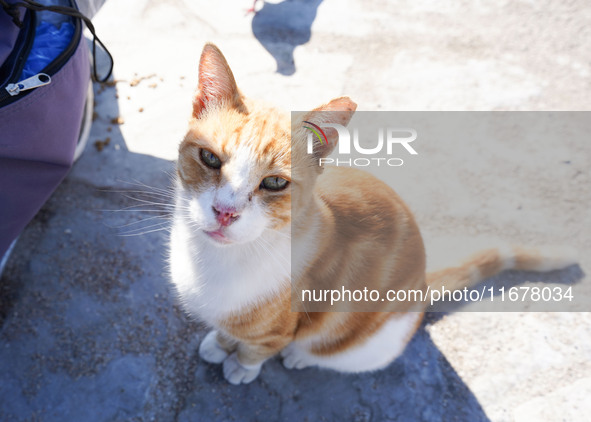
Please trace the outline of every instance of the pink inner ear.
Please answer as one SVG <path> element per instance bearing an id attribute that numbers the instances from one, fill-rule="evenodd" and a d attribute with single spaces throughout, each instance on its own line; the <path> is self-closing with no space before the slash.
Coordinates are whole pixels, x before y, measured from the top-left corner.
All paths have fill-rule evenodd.
<path id="1" fill-rule="evenodd" d="M 198 118 L 205 109 L 206 108 L 204 99 L 202 94 L 200 90 L 196 95 L 193 101 L 193 117 Z"/>
<path id="2" fill-rule="evenodd" d="M 205 73 L 200 65 L 199 78 L 199 83 L 197 92 L 194 99 L 194 114 L 196 118 L 205 109 L 207 105 L 217 100 L 221 100 L 223 97 L 219 91 L 215 86 L 216 83 L 214 78 Z"/>
<path id="3" fill-rule="evenodd" d="M 239 107 L 241 103 L 238 90 L 232 72 L 220 50 L 212 44 L 206 44 L 201 55 L 199 67 L 199 82 L 198 89 L 193 102 L 193 116 L 198 117 L 209 106 L 215 103 L 220 103 L 225 102 L 235 107 Z"/>

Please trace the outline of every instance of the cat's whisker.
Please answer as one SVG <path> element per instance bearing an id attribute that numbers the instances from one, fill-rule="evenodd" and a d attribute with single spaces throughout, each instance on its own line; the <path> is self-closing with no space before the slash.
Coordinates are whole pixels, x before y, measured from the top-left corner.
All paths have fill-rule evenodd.
<path id="1" fill-rule="evenodd" d="M 269 257 L 273 259 L 281 266 L 283 270 L 289 272 L 291 269 L 291 263 L 287 261 L 283 260 L 283 261 L 278 260 L 278 257 L 281 257 L 281 255 L 272 253 L 273 246 L 265 238 L 260 237 L 255 241 L 266 253 Z M 287 265 L 287 268 L 282 265 Z"/>
<path id="2" fill-rule="evenodd" d="M 142 236 L 145 235 L 160 231 L 163 231 L 167 229 L 165 228 L 160 228 L 158 229 L 150 230 L 142 232 L 137 233 L 125 234 L 119 234 L 119 236 L 124 237 Z"/>
<path id="3" fill-rule="evenodd" d="M 165 221 L 160 222 L 163 223 L 169 223 L 169 219 L 165 216 L 154 216 L 146 218 L 137 220 L 138 221 L 133 221 L 129 223 L 117 226 L 112 227 L 112 228 L 117 229 L 121 229 L 127 227 L 131 227 L 131 226 L 140 224 L 145 223 L 149 221 L 160 219 L 164 219 Z"/>
<path id="4" fill-rule="evenodd" d="M 160 188 L 148 185 L 136 179 L 133 179 L 133 182 L 118 179 L 120 182 L 134 186 L 145 188 L 146 188 L 148 192 L 151 191 L 166 193 L 170 192 L 173 190 L 170 188 Z"/>
<path id="5" fill-rule="evenodd" d="M 104 212 L 119 213 L 123 212 L 140 213 L 144 212 L 148 213 L 159 213 L 165 215 L 172 215 L 172 210 L 169 211 L 161 209 L 146 209 L 132 208 L 129 208 L 125 209 L 102 209 L 97 211 Z"/>
<path id="6" fill-rule="evenodd" d="M 200 225 L 196 223 L 188 226 L 190 230 L 199 231 L 203 229 L 203 226 Z"/>
<path id="7" fill-rule="evenodd" d="M 129 234 L 142 232 L 146 230 L 149 230 L 157 228 L 166 228 L 169 226 L 168 225 L 162 222 L 158 223 L 153 223 L 138 227 L 130 227 L 125 230 L 122 230 L 120 234 Z"/>
<path id="8" fill-rule="evenodd" d="M 175 209 L 174 205 L 165 203 L 150 201 L 142 201 L 142 203 L 131 205 L 121 209 L 130 209 L 144 207 L 152 206 L 155 207 L 161 207 L 164 209 L 170 208 L 171 209 Z"/>
<path id="9" fill-rule="evenodd" d="M 147 196 L 151 196 L 169 198 L 174 198 L 174 191 L 167 191 L 159 192 L 155 191 L 137 190 L 109 190 L 107 191 L 112 193 L 135 194 L 139 194 Z"/>
<path id="10" fill-rule="evenodd" d="M 274 231 L 274 234 L 277 234 L 284 237 L 288 239 L 291 239 L 291 235 L 289 234 L 278 231 Z"/>
<path id="11" fill-rule="evenodd" d="M 104 209 L 101 211 L 108 211 L 131 210 L 142 210 L 141 206 L 142 207 L 149 207 L 147 206 L 156 207 L 161 207 L 164 211 L 164 209 L 168 209 L 175 210 L 175 205 L 168 203 L 142 199 L 126 196 L 126 198 L 130 199 L 139 203 L 115 210 Z"/>
<path id="12" fill-rule="evenodd" d="M 274 247 L 268 240 L 263 237 L 258 237 L 260 238 L 256 239 L 262 242 L 272 248 Z"/>
<path id="13" fill-rule="evenodd" d="M 162 202 L 153 201 L 153 200 L 139 198 L 124 194 L 123 195 L 123 196 L 131 200 L 136 201 L 142 203 L 153 205 L 159 205 L 169 207 L 174 207 L 174 204 Z"/>
<path id="14" fill-rule="evenodd" d="M 144 227 L 140 227 L 135 229 L 132 229 L 123 233 L 119 233 L 119 236 L 127 237 L 134 236 L 138 236 L 152 233 L 160 231 L 170 231 L 169 224 L 159 223 Z"/>
<path id="15" fill-rule="evenodd" d="M 105 224 L 111 228 L 120 232 L 117 235 L 125 237 L 134 236 L 139 236 L 161 231 L 171 231 L 171 222 L 175 212 L 179 210 L 189 210 L 184 204 L 175 205 L 176 197 L 174 189 L 171 187 L 162 188 L 148 185 L 135 179 L 133 180 L 118 180 L 123 184 L 130 186 L 131 189 L 107 190 L 111 193 L 116 193 L 132 204 L 119 209 L 101 209 L 100 212 L 112 213 L 121 215 L 122 213 L 130 216 L 127 221 L 115 223 Z"/>
<path id="16" fill-rule="evenodd" d="M 121 193 L 123 197 L 124 197 L 134 202 L 141 203 L 149 203 L 163 205 L 171 207 L 174 206 L 174 197 L 153 196 L 143 195 L 132 195 L 128 192 L 126 193 Z"/>

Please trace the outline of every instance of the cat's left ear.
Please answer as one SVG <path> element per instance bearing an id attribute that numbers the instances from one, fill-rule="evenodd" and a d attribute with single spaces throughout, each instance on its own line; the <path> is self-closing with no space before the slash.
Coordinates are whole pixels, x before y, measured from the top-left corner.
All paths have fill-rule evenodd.
<path id="1" fill-rule="evenodd" d="M 319 133 L 317 137 L 314 137 L 313 152 L 315 157 L 320 158 L 328 156 L 336 146 L 339 138 L 338 130 L 324 125 L 339 125 L 344 127 L 348 124 L 355 112 L 357 104 L 348 97 L 339 97 L 313 110 L 305 115 L 303 121 L 304 126 L 311 130 L 315 130 Z"/>
<path id="2" fill-rule="evenodd" d="M 199 79 L 198 88 L 193 101 L 193 116 L 197 118 L 207 109 L 221 105 L 237 109 L 242 112 L 246 110 L 232 72 L 225 58 L 219 49 L 213 44 L 207 42 L 202 52 L 199 65 Z"/>

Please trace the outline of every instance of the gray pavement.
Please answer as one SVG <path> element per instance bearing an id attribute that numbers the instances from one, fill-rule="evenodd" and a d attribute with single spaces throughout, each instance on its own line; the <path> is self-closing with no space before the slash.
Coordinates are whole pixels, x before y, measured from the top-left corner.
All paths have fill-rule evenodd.
<path id="1" fill-rule="evenodd" d="M 364 110 L 591 110 L 590 13 L 585 1 L 498 2 L 494 3 L 409 1 L 398 2 L 346 0 L 268 2 L 257 17 L 243 15 L 251 1 L 108 1 L 95 19 L 97 32 L 116 58 L 115 85 L 95 87 L 95 119 L 87 149 L 63 183 L 23 233 L 0 281 L 0 421 L 223 421 L 230 420 L 343 421 L 584 421 L 591 410 L 587 397 L 591 389 L 591 317 L 589 313 L 476 313 L 430 314 L 402 357 L 381 373 L 345 375 L 311 369 L 287 372 L 276 359 L 269 361 L 253 384 L 235 387 L 224 382 L 220 367 L 199 361 L 196 351 L 205 330 L 181 312 L 166 276 L 167 207 L 142 201 L 162 202 L 161 189 L 168 190 L 176 151 L 190 113 L 190 98 L 196 84 L 196 67 L 203 42 L 214 41 L 225 53 L 243 92 L 289 110 L 309 108 L 346 93 Z M 472 144 L 420 144 L 422 161 L 407 168 L 408 175 L 391 183 L 414 211 L 424 235 L 496 235 L 518 243 L 570 244 L 580 250 L 580 265 L 543 277 L 589 283 L 591 247 L 590 182 L 591 148 L 576 137 L 557 145 L 538 145 L 532 139 L 495 148 L 476 138 Z M 492 281 L 502 283 L 530 279 L 531 274 L 505 272 Z"/>

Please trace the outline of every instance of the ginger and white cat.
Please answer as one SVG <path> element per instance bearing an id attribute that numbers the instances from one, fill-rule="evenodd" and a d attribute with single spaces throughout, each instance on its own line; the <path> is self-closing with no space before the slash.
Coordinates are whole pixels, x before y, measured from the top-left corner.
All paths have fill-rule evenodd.
<path id="1" fill-rule="evenodd" d="M 301 122 L 348 124 L 357 106 L 347 97 L 337 98 L 292 121 L 287 114 L 248 99 L 241 94 L 225 58 L 213 44 L 204 47 L 199 66 L 199 85 L 193 103 L 193 114 L 188 131 L 179 148 L 175 209 L 170 242 L 170 260 L 171 276 L 185 310 L 213 328 L 200 344 L 199 355 L 208 362 L 223 363 L 224 377 L 232 384 L 249 383 L 256 378 L 264 361 L 280 353 L 286 368 L 314 366 L 345 372 L 373 371 L 383 368 L 401 354 L 421 322 L 424 309 L 403 305 L 404 312 L 390 312 L 386 304 L 371 309 L 375 312 L 292 312 L 291 307 L 292 282 L 300 289 L 327 289 L 358 285 L 360 277 L 367 288 L 415 289 L 424 291 L 429 283 L 436 285 L 444 280 L 455 288 L 466 286 L 505 269 L 549 270 L 572 264 L 572 260 L 556 259 L 549 265 L 537 253 L 514 248 L 485 250 L 459 266 L 426 276 L 424 246 L 419 230 L 409 209 L 387 185 L 368 174 L 350 168 L 318 166 L 318 158 L 327 156 L 337 144 L 337 131 L 327 131 L 327 142 L 315 144 L 312 156 L 306 153 L 306 134 Z"/>

